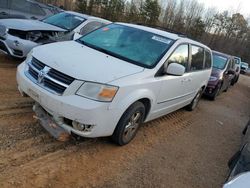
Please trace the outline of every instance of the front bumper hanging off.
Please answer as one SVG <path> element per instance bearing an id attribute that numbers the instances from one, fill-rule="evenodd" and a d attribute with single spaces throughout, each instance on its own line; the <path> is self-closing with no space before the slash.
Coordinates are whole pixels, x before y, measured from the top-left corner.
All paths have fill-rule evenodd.
<path id="1" fill-rule="evenodd" d="M 38 120 L 39 120 L 40 124 L 55 138 L 60 141 L 66 141 L 70 139 L 70 134 L 64 129 L 55 123 L 51 116 L 37 103 L 35 103 L 33 107 L 33 110 L 36 114 L 37 115 L 33 117 Z"/>

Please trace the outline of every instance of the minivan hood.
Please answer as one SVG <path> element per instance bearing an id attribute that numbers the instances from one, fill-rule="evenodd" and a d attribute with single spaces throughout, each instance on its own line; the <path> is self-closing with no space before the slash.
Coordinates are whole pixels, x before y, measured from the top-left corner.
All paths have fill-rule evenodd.
<path id="1" fill-rule="evenodd" d="M 4 25 L 6 28 L 19 30 L 26 31 L 30 31 L 34 30 L 39 31 L 67 31 L 59 27 L 36 20 L 18 19 L 0 19 L 0 25 Z"/>
<path id="2" fill-rule="evenodd" d="M 217 77 L 221 77 L 220 76 L 223 72 L 223 70 L 215 68 L 212 68 L 212 71 L 211 76 Z"/>
<path id="3" fill-rule="evenodd" d="M 32 55 L 37 59 L 47 65 L 63 73 L 80 80 L 90 81 L 102 83 L 107 83 L 120 78 L 130 75 L 138 73 L 144 70 L 144 68 L 124 61 L 106 54 L 93 49 L 83 45 L 75 41 L 69 41 L 65 42 L 60 42 L 39 46 L 33 49 Z"/>

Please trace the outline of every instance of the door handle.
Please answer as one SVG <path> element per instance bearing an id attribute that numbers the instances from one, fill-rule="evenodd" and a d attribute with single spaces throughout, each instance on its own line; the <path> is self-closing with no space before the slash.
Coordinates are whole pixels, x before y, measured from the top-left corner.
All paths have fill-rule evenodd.
<path id="1" fill-rule="evenodd" d="M 184 78 L 186 79 L 182 79 L 181 82 L 183 83 L 187 82 L 191 82 L 193 80 L 190 78 Z"/>
<path id="2" fill-rule="evenodd" d="M 0 12 L 1 15 L 7 15 L 7 13 L 5 12 Z"/>

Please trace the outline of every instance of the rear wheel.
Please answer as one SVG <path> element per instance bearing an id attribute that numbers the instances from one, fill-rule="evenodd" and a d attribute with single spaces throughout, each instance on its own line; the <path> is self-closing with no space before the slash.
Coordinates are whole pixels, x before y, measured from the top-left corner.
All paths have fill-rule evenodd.
<path id="1" fill-rule="evenodd" d="M 192 111 L 196 108 L 199 102 L 203 92 L 203 89 L 201 88 L 196 95 L 192 102 L 187 106 L 187 110 Z"/>
<path id="2" fill-rule="evenodd" d="M 131 105 L 125 112 L 118 123 L 116 128 L 112 136 L 112 140 L 117 144 L 122 146 L 128 144 L 135 136 L 139 128 L 141 123 L 143 122 L 145 115 L 145 107 L 142 103 L 138 101 Z"/>

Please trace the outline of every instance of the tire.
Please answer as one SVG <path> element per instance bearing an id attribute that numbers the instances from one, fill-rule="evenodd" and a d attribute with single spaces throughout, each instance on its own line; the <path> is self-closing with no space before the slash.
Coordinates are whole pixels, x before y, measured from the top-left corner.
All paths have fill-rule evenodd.
<path id="1" fill-rule="evenodd" d="M 230 87 L 232 82 L 235 82 L 231 80 L 228 85 L 224 91 L 225 92 L 227 92 L 229 88 Z"/>
<path id="2" fill-rule="evenodd" d="M 236 82 L 237 78 L 235 77 L 236 78 L 232 79 L 230 84 L 233 86 L 237 81 Z"/>
<path id="3" fill-rule="evenodd" d="M 235 83 L 237 83 L 239 79 L 239 75 L 238 75 L 235 81 Z"/>
<path id="4" fill-rule="evenodd" d="M 196 95 L 192 101 L 187 107 L 188 112 L 189 111 L 193 111 L 197 106 L 202 95 L 203 91 L 203 89 L 201 88 Z"/>
<path id="5" fill-rule="evenodd" d="M 139 128 L 141 123 L 143 122 L 145 115 L 145 107 L 142 102 L 137 101 L 128 108 L 124 113 L 118 123 L 114 132 L 112 136 L 112 140 L 117 144 L 121 146 L 128 144 L 135 136 Z"/>
<path id="6" fill-rule="evenodd" d="M 219 94 L 222 86 L 222 82 L 220 82 L 219 85 L 218 85 L 216 90 L 214 94 L 212 94 L 214 95 L 210 97 L 211 100 L 215 100 L 216 98 Z"/>

